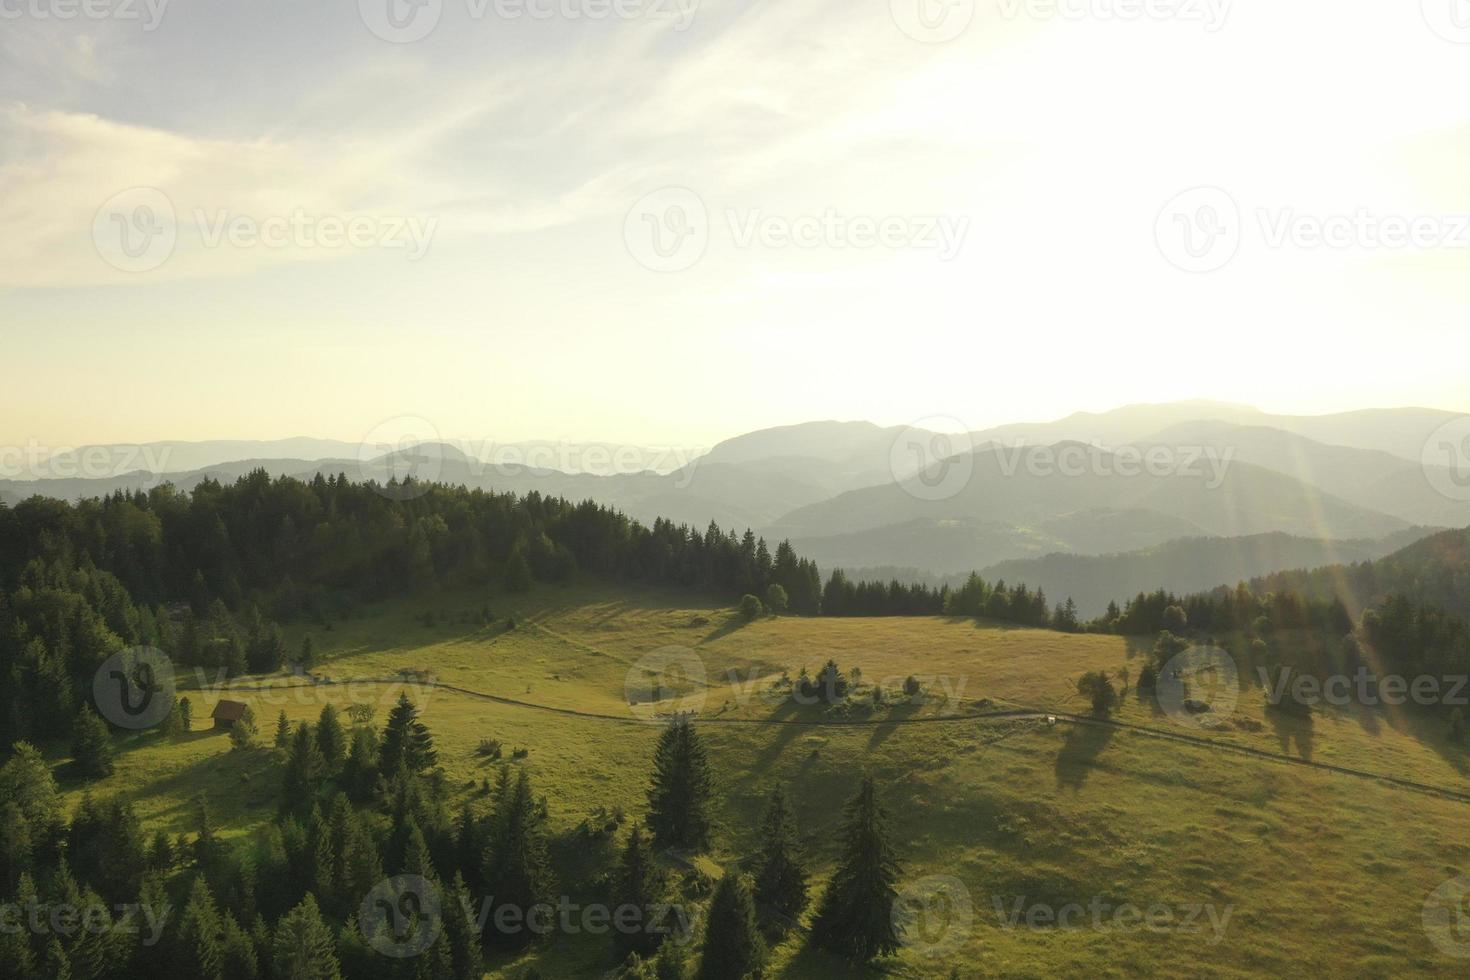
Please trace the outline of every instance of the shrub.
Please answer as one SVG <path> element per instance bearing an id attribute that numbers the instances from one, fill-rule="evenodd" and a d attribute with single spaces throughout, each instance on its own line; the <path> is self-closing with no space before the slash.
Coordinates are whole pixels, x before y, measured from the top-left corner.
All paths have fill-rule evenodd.
<path id="1" fill-rule="evenodd" d="M 747 622 L 754 621 L 763 613 L 763 607 L 759 598 L 753 595 L 747 594 L 740 600 L 739 609 L 741 617 Z"/>

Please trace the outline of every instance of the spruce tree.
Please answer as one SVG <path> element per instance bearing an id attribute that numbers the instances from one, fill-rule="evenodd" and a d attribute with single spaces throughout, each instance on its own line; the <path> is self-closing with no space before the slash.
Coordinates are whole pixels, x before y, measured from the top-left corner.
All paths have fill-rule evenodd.
<path id="1" fill-rule="evenodd" d="M 220 980 L 223 968 L 223 924 L 214 898 L 202 874 L 194 878 L 173 943 L 170 974 L 174 976 L 196 978 L 200 980 Z"/>
<path id="2" fill-rule="evenodd" d="M 612 893 L 612 908 L 615 922 L 619 917 L 619 910 L 629 907 L 636 909 L 640 929 L 617 932 L 616 939 L 620 954 L 634 953 L 646 957 L 654 953 L 664 939 L 664 935 L 651 929 L 656 924 L 654 906 L 660 902 L 664 889 L 664 876 L 655 863 L 650 843 L 640 826 L 635 823 L 622 854 Z"/>
<path id="3" fill-rule="evenodd" d="M 443 914 L 445 940 L 449 948 L 452 967 L 452 980 L 480 980 L 484 972 L 480 937 L 475 920 L 472 918 L 473 900 L 463 877 L 457 873 L 445 898 Z"/>
<path id="4" fill-rule="evenodd" d="M 84 705 L 75 722 L 72 750 L 76 769 L 83 777 L 91 779 L 104 778 L 114 771 L 112 742 L 106 723 L 97 715 L 90 705 Z"/>
<path id="5" fill-rule="evenodd" d="M 251 937 L 239 924 L 231 913 L 225 912 L 223 918 L 222 943 L 223 971 L 223 980 L 258 980 L 260 974 L 257 954 Z"/>
<path id="6" fill-rule="evenodd" d="M 307 809 L 315 793 L 316 784 L 323 776 L 324 764 L 309 725 L 303 723 L 296 730 L 292 738 L 290 753 L 283 774 L 283 792 L 282 807 L 284 811 L 301 811 Z"/>
<path id="7" fill-rule="evenodd" d="M 247 705 L 230 729 L 230 738 L 232 750 L 239 751 L 247 750 L 255 746 L 258 733 L 257 723 L 252 708 Z"/>
<path id="8" fill-rule="evenodd" d="M 437 760 L 432 738 L 426 726 L 419 720 L 417 708 L 404 692 L 391 712 L 385 727 L 379 754 L 381 771 L 386 775 L 392 776 L 401 768 L 415 775 L 434 766 Z"/>
<path id="9" fill-rule="evenodd" d="M 292 738 L 292 727 L 284 709 L 279 713 L 273 742 L 275 749 L 283 753 L 289 752 Z"/>
<path id="10" fill-rule="evenodd" d="M 496 922 L 499 908 L 509 907 L 523 924 L 517 931 L 498 933 L 492 939 L 507 949 L 521 949 L 538 937 L 529 928 L 529 920 L 536 906 L 553 904 L 554 884 L 550 869 L 542 817 L 533 795 L 528 773 L 522 768 L 514 787 L 498 805 L 493 824 L 494 833 L 485 874 L 486 880 L 495 897 L 495 905 L 488 921 Z"/>
<path id="11" fill-rule="evenodd" d="M 272 977 L 276 980 L 342 980 L 333 934 L 322 920 L 317 903 L 312 895 L 307 894 L 300 904 L 280 920 L 275 930 L 272 953 Z"/>
<path id="12" fill-rule="evenodd" d="M 779 785 L 772 790 L 762 826 L 761 848 L 754 878 L 754 897 L 760 922 L 765 933 L 778 938 L 795 925 L 808 903 L 807 871 L 799 859 L 795 824 L 786 795 Z"/>
<path id="13" fill-rule="evenodd" d="M 757 925 L 754 903 L 749 887 L 742 876 L 732 870 L 723 877 L 717 886 L 710 904 L 698 980 L 741 980 L 760 970 L 766 958 L 766 949 Z"/>
<path id="14" fill-rule="evenodd" d="M 658 846 L 666 848 L 702 849 L 708 846 L 710 830 L 709 801 L 712 790 L 712 780 L 705 745 L 686 718 L 676 718 L 662 733 L 655 750 L 652 784 L 648 793 L 650 808 L 648 823 Z"/>
<path id="15" fill-rule="evenodd" d="M 334 706 L 328 704 L 323 707 L 315 731 L 318 748 L 324 761 L 326 773 L 330 776 L 339 773 L 346 756 L 346 736 Z"/>
<path id="16" fill-rule="evenodd" d="M 899 877 L 899 866 L 889 838 L 886 815 L 878 803 L 873 779 L 866 777 L 857 796 L 847 805 L 840 864 L 825 890 L 810 936 L 815 946 L 855 962 L 867 962 L 876 957 L 895 953 L 900 947 L 899 931 L 893 920 L 893 906 L 898 897 L 895 885 Z"/>

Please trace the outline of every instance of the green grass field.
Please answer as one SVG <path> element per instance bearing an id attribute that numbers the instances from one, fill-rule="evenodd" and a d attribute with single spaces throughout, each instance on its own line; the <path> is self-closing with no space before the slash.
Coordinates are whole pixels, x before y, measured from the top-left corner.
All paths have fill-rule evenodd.
<path id="1" fill-rule="evenodd" d="M 578 853 L 571 831 L 600 806 L 642 815 L 656 709 L 697 706 L 719 781 L 714 869 L 734 867 L 754 849 L 764 794 L 776 780 L 787 784 L 802 824 L 818 888 L 831 869 L 842 804 L 866 772 L 879 780 L 909 883 L 944 876 L 960 881 L 974 911 L 879 968 L 895 976 L 1104 976 L 1175 975 L 1233 977 L 1269 972 L 1362 976 L 1447 975 L 1464 964 L 1435 949 L 1420 922 L 1424 900 L 1444 881 L 1470 869 L 1470 804 L 1290 762 L 1306 758 L 1470 793 L 1466 756 L 1418 719 L 1400 714 L 1319 713 L 1311 722 L 1283 723 L 1248 685 L 1229 724 L 1215 732 L 1183 728 L 1130 691 L 1115 718 L 1282 755 L 1268 760 L 1132 731 L 984 715 L 1022 708 L 1082 714 L 1074 680 L 1087 670 L 1139 671 L 1142 655 L 1123 638 L 1067 635 L 942 619 L 770 619 L 739 625 L 728 612 L 665 593 L 578 587 L 495 600 L 496 626 L 470 625 L 481 600 L 467 595 L 394 603 L 328 629 L 295 629 L 292 647 L 309 632 L 318 651 L 317 684 L 291 677 L 249 678 L 213 691 L 186 677 L 181 685 L 195 701 L 195 732 L 183 737 L 135 736 L 119 755 L 117 773 L 91 788 L 128 794 L 149 826 L 191 831 L 190 799 L 206 792 L 224 832 L 241 835 L 273 817 L 279 769 L 268 753 L 230 753 L 228 738 L 205 730 L 214 700 L 223 695 L 251 702 L 267 740 L 280 709 L 296 720 L 315 718 L 324 703 L 372 702 L 379 725 L 401 690 L 416 698 L 437 741 L 441 763 L 460 794 L 495 771 L 474 752 L 483 737 L 526 748 L 538 791 L 548 797 L 561 862 L 612 861 L 611 854 Z M 1054 907 L 1095 902 L 1214 911 L 1221 936 L 1202 913 L 1194 931 L 1116 923 L 1027 926 L 1023 910 L 1038 903 Z M 513 962 L 495 961 L 492 976 L 518 977 L 527 964 L 549 977 L 595 975 L 612 967 L 605 939 L 575 937 L 546 945 Z M 829 659 L 863 674 L 849 711 L 794 704 L 771 684 Z M 771 977 L 852 976 L 846 965 L 806 952 L 796 938 L 775 951 Z M 652 697 L 635 668 L 655 651 L 687 668 L 655 707 L 628 702 Z M 867 689 L 877 683 L 892 695 L 910 673 L 923 680 L 928 702 L 872 708 Z M 438 685 L 450 685 L 524 704 L 485 700 Z M 1022 920 L 1012 928 L 1007 919 L 1021 899 Z M 425 627 L 419 617 L 432 608 L 438 623 Z"/>

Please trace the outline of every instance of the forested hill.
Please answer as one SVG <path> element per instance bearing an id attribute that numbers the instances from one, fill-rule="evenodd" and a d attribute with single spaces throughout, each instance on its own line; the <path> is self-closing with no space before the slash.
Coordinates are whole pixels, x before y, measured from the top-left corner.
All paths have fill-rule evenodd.
<path id="1" fill-rule="evenodd" d="M 1315 598 L 1328 599 L 1338 598 L 1350 606 L 1367 607 L 1390 595 L 1408 596 L 1417 602 L 1436 606 L 1462 619 L 1470 619 L 1470 528 L 1442 532 L 1423 539 L 1380 559 L 1299 571 L 1282 572 L 1253 579 L 1250 584 L 1255 591 L 1291 591 Z"/>

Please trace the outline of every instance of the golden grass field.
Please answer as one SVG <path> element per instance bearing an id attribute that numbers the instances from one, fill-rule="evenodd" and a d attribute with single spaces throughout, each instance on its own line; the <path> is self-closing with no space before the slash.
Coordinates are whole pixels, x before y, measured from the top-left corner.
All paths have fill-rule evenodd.
<path id="1" fill-rule="evenodd" d="M 460 621 L 481 602 L 468 594 L 394 603 L 327 630 L 296 628 L 290 642 L 312 635 L 322 684 L 285 676 L 244 679 L 222 690 L 181 682 L 194 701 L 195 731 L 186 737 L 136 736 L 119 755 L 117 772 L 92 791 L 127 793 L 148 825 L 190 832 L 192 796 L 207 792 L 224 832 L 242 835 L 274 816 L 279 765 L 265 752 L 231 753 L 225 736 L 205 731 L 214 701 L 226 695 L 253 703 L 266 741 L 280 709 L 296 720 L 315 718 L 324 703 L 373 702 L 379 725 L 401 689 L 415 697 L 437 742 L 441 764 L 460 793 L 495 771 L 473 751 L 482 737 L 523 748 L 557 833 L 569 832 L 597 807 L 623 807 L 635 820 L 643 811 L 650 753 L 659 730 L 646 705 L 629 706 L 629 672 L 652 654 L 706 674 L 665 688 L 660 708 L 697 705 L 718 781 L 715 869 L 732 867 L 753 850 L 764 795 L 775 780 L 788 785 L 809 847 L 815 894 L 831 870 L 841 806 L 865 771 L 879 780 L 908 883 L 957 878 L 974 914 L 929 923 L 928 938 L 879 968 L 894 976 L 1177 976 L 1241 977 L 1263 973 L 1392 977 L 1462 974 L 1466 963 L 1438 951 L 1422 925 L 1423 902 L 1440 883 L 1470 870 L 1470 803 L 1290 763 L 1302 757 L 1470 793 L 1466 756 L 1419 720 L 1400 714 L 1319 713 L 1311 723 L 1282 723 L 1248 684 L 1226 729 L 1200 732 L 1179 725 L 1130 691 L 1116 719 L 1282 755 L 1270 760 L 1127 730 L 982 716 L 1020 708 L 1083 714 L 1074 680 L 1086 670 L 1138 671 L 1143 655 L 1124 638 L 1066 635 L 939 618 L 732 620 L 731 613 L 663 592 L 581 586 L 496 599 L 492 628 Z M 1022 908 L 1090 903 L 1213 910 L 1221 935 L 1202 912 L 1195 931 L 1112 922 L 1010 927 L 1005 918 L 1022 898 Z M 862 671 L 861 707 L 842 714 L 771 694 L 771 681 L 830 659 Z M 611 968 L 606 941 L 580 937 L 546 945 L 512 962 L 494 961 L 492 977 L 518 977 L 528 963 L 548 977 L 594 975 Z M 850 977 L 847 966 L 803 950 L 796 939 L 775 950 L 770 977 Z M 910 673 L 923 679 L 929 702 L 869 709 L 862 693 L 875 682 L 891 691 Z M 612 843 L 590 856 L 562 839 L 558 859 L 580 865 L 613 858 Z M 435 685 L 450 685 L 526 704 L 490 702 Z M 440 624 L 426 628 L 416 617 L 432 607 Z"/>

